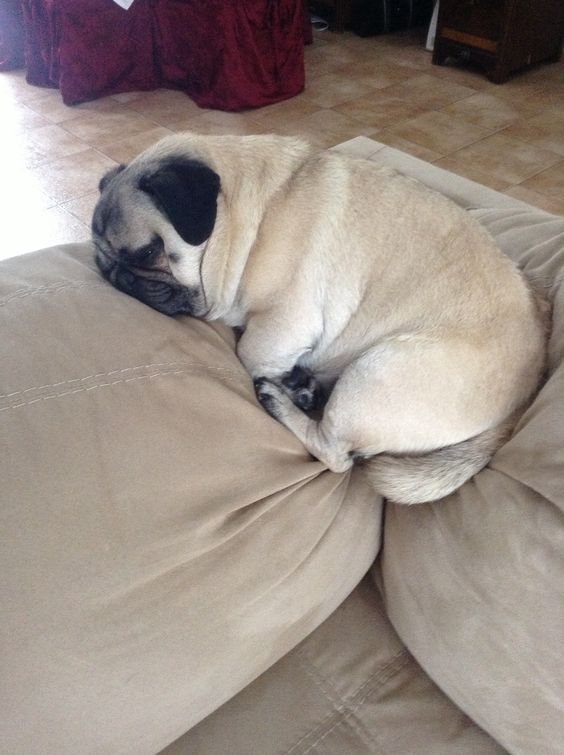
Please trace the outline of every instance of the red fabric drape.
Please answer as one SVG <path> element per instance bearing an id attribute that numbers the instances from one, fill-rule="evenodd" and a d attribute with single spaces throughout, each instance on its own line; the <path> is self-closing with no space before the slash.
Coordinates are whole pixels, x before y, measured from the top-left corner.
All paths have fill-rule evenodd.
<path id="1" fill-rule="evenodd" d="M 239 0 L 235 3 L 222 0 L 207 0 L 204 12 L 201 3 L 190 0 L 155 0 L 155 24 L 161 76 L 165 85 L 185 89 L 201 107 L 233 110 L 269 104 L 294 95 L 301 91 L 304 85 L 304 57 L 303 4 L 294 0 Z"/>
<path id="2" fill-rule="evenodd" d="M 127 12 L 111 0 L 23 0 L 26 33 L 25 52 L 28 82 L 45 86 L 59 86 L 64 102 L 72 104 L 119 92 L 165 87 L 182 89 L 202 107 L 232 110 L 263 106 L 298 94 L 304 87 L 304 43 L 312 40 L 305 0 L 136 0 Z"/>

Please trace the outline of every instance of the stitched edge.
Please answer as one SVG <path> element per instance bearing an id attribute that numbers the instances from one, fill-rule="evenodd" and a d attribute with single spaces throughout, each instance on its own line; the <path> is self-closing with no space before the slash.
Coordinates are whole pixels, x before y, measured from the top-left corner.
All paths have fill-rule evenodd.
<path id="1" fill-rule="evenodd" d="M 356 700 L 355 704 L 351 706 L 347 706 L 348 710 L 344 710 L 341 715 L 329 729 L 328 729 L 305 750 L 303 751 L 302 755 L 306 755 L 336 729 L 344 723 L 350 724 L 349 720 L 374 692 L 384 683 L 391 678 L 408 664 L 411 659 L 407 651 L 403 650 L 382 670 L 381 676 L 379 674 L 372 685 Z M 386 752 L 381 749 L 380 753 Z"/>
<path id="2" fill-rule="evenodd" d="M 323 720 L 324 722 L 336 715 L 339 710 L 346 710 L 347 704 L 339 695 L 338 691 L 333 686 L 330 680 L 322 676 L 319 670 L 307 656 L 304 651 L 298 654 L 301 659 L 304 670 L 323 694 L 334 706 L 335 710 L 329 713 Z M 377 740 L 362 722 L 352 717 L 349 723 L 361 740 L 369 740 L 375 747 L 379 746 Z M 350 699 L 353 699 L 363 688 L 364 685 L 353 693 Z M 373 678 L 372 674 L 369 679 Z"/>
<path id="3" fill-rule="evenodd" d="M 327 714 L 323 719 L 297 741 L 291 748 L 286 751 L 286 755 L 292 755 L 305 740 L 320 734 L 305 750 L 300 751 L 301 755 L 306 755 L 326 737 L 340 725 L 344 723 L 351 723 L 347 720 L 355 714 L 358 709 L 375 690 L 398 672 L 411 661 L 411 655 L 403 648 L 398 652 L 388 662 L 379 668 L 372 674 L 350 695 L 343 699 L 340 704 L 336 704 L 329 698 L 330 702 L 335 705 L 336 709 Z M 332 725 L 327 728 L 325 727 L 333 721 Z"/>
<path id="4" fill-rule="evenodd" d="M 103 282 L 83 282 L 79 283 L 73 282 L 62 282 L 43 286 L 35 288 L 31 288 L 27 290 L 23 289 L 18 290 L 13 294 L 0 302 L 0 307 L 6 306 L 12 302 L 33 296 L 47 294 L 55 294 L 63 290 L 69 289 L 102 288 L 106 288 L 107 284 Z"/>
<path id="5" fill-rule="evenodd" d="M 158 377 L 179 375 L 197 372 L 192 368 L 185 368 L 185 369 L 162 371 L 146 375 L 136 376 L 128 378 L 122 378 L 117 380 L 104 383 L 99 383 L 86 387 L 80 387 L 58 393 L 37 397 L 37 398 L 0 408 L 0 412 L 17 409 L 44 401 L 62 398 L 68 396 L 91 391 L 101 388 L 130 383 L 135 381 L 150 380 Z M 230 382 L 238 383 L 242 382 L 238 375 L 230 374 L 224 374 L 219 377 Z M 198 368 L 205 371 L 214 369 L 202 365 Z"/>
<path id="6" fill-rule="evenodd" d="M 354 715 L 356 712 L 381 685 L 400 671 L 407 665 L 411 659 L 406 651 L 402 651 L 393 664 L 390 664 L 385 674 L 384 674 L 371 685 L 357 702 L 339 718 L 335 722 L 324 734 L 316 739 L 307 749 L 303 751 L 302 755 L 306 755 L 321 742 L 340 726 L 345 723 L 350 724 L 349 718 Z M 384 750 L 379 750 L 384 754 Z"/>
<path id="7" fill-rule="evenodd" d="M 231 369 L 211 366 L 196 362 L 182 361 L 176 361 L 165 363 L 152 363 L 112 370 L 108 372 L 102 372 L 82 377 L 54 383 L 30 387 L 23 390 L 11 392 L 6 394 L 0 394 L 0 399 L 8 399 L 17 396 L 21 396 L 31 392 L 48 389 L 58 388 L 64 385 L 70 385 L 106 377 L 107 378 L 116 375 L 143 369 L 170 368 L 183 367 L 181 366 L 200 368 L 211 371 L 222 372 L 233 375 L 235 374 Z"/>

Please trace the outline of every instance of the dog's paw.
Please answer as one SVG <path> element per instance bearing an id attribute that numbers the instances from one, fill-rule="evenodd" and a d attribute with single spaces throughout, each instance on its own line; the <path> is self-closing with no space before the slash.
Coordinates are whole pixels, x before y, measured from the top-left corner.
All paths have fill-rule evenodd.
<path id="1" fill-rule="evenodd" d="M 274 418 L 279 419 L 280 415 L 281 399 L 283 395 L 280 387 L 266 378 L 261 378 L 254 379 L 254 385 L 256 397 L 263 408 Z"/>
<path id="2" fill-rule="evenodd" d="M 286 374 L 282 379 L 283 386 L 295 405 L 303 411 L 307 412 L 316 410 L 322 408 L 325 402 L 325 397 L 323 389 L 312 374 L 300 366 L 296 365 L 291 372 Z"/>

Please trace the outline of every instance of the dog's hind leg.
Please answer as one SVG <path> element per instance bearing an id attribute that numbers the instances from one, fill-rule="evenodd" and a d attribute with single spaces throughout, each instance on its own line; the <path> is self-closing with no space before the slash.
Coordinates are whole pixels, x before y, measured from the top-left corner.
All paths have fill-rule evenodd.
<path id="1" fill-rule="evenodd" d="M 496 406 L 497 393 L 488 394 L 489 378 L 485 373 L 484 355 L 465 345 L 444 343 L 422 338 L 409 341 L 388 342 L 368 351 L 346 367 L 335 384 L 319 422 L 309 417 L 291 402 L 278 376 L 270 380 L 258 378 L 255 383 L 258 398 L 267 411 L 291 430 L 311 453 L 335 472 L 346 471 L 357 458 L 366 458 L 382 454 L 421 454 L 458 443 L 481 433 L 504 419 L 504 408 Z"/>
<path id="2" fill-rule="evenodd" d="M 283 376 L 281 383 L 285 391 L 291 398 L 294 404 L 299 408 L 306 412 L 320 410 L 324 404 L 326 399 L 325 392 L 322 386 L 311 373 L 299 365 L 295 365 L 292 371 Z"/>
<path id="3" fill-rule="evenodd" d="M 343 472 L 349 469 L 354 463 L 354 456 L 350 443 L 330 431 L 329 423 L 324 419 L 318 422 L 312 419 L 293 402 L 292 398 L 282 386 L 265 378 L 255 379 L 255 389 L 258 400 L 268 413 L 287 427 L 303 444 L 313 456 L 326 464 L 328 468 L 335 472 Z"/>

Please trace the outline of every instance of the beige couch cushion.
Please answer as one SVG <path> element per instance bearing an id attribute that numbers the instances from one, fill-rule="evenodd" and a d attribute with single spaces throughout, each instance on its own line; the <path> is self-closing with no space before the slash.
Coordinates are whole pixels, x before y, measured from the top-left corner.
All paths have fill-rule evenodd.
<path id="1" fill-rule="evenodd" d="M 560 755 L 564 739 L 564 452 L 564 218 L 552 216 L 397 152 L 377 145 L 370 158 L 402 169 L 442 191 L 471 211 L 553 302 L 553 322 L 549 345 L 549 376 L 538 397 L 522 419 L 513 436 L 484 471 L 443 502 L 410 508 L 390 505 L 386 507 L 383 582 L 388 613 L 404 642 L 429 674 L 458 705 L 511 752 Z M 356 148 L 373 149 L 369 140 L 356 140 Z"/>
<path id="2" fill-rule="evenodd" d="M 395 755 L 500 755 L 506 751 L 481 730 L 446 697 L 421 669 L 401 642 L 387 619 L 379 592 L 367 577 L 336 612 L 302 643 L 242 692 L 159 755 L 258 755 L 369 755 L 373 753 Z"/>
<path id="3" fill-rule="evenodd" d="M 108 287 L 94 271 L 88 244 L 50 250 L 2 263 L 0 281 L 1 362 L 0 433 L 2 476 L 0 603 L 3 607 L 0 689 L 0 751 L 14 753 L 154 753 L 191 728 L 179 751 L 202 755 L 268 753 L 497 753 L 502 749 L 475 726 L 428 679 L 399 642 L 370 583 L 366 581 L 335 611 L 371 565 L 380 542 L 381 505 L 356 474 L 337 477 L 309 458 L 292 436 L 257 407 L 250 382 L 234 355 L 231 333 L 187 318 L 169 319 Z M 555 754 L 564 734 L 557 710 L 562 703 L 562 514 L 562 400 L 563 302 L 555 287 L 564 222 L 364 138 L 344 148 L 402 168 L 473 209 L 511 251 L 518 248 L 534 275 L 558 296 L 551 350 L 551 377 L 514 437 L 481 475 L 445 503 L 409 508 L 387 507 L 383 570 L 373 569 L 399 636 L 442 689 L 511 752 Z M 285 655 L 327 618 L 293 653 Z"/>
<path id="4" fill-rule="evenodd" d="M 337 476 L 309 457 L 294 437 L 258 406 L 250 379 L 235 356 L 232 332 L 187 318 L 170 319 L 111 288 L 95 271 L 90 244 L 51 249 L 2 263 L 0 278 L 1 365 L 0 430 L 2 496 L 0 570 L 1 640 L 0 752 L 13 754 L 155 753 L 221 705 L 296 645 L 337 608 L 369 569 L 380 544 L 381 504 L 359 476 Z"/>
<path id="5" fill-rule="evenodd" d="M 226 705 L 183 737 L 162 755 L 197 752 L 201 755 L 245 755 L 250 741 L 259 743 L 256 752 L 331 755 L 376 753 L 485 755 L 498 752 L 561 755 L 564 738 L 564 593 L 564 412 L 562 362 L 564 351 L 564 311 L 563 282 L 564 221 L 368 139 L 361 137 L 338 148 L 400 169 L 444 193 L 475 214 L 554 302 L 554 323 L 550 345 L 551 376 L 512 439 L 497 455 L 492 465 L 445 502 L 412 508 L 387 506 L 383 555 L 371 572 L 386 596 L 387 607 L 404 642 L 443 689 L 505 747 L 497 744 L 453 706 L 399 644 L 375 591 L 364 582 L 335 613 L 299 647 Z"/>
<path id="6" fill-rule="evenodd" d="M 511 752 L 559 755 L 564 741 L 564 369 L 564 287 L 561 280 L 564 267 L 564 220 L 520 210 L 493 209 L 479 213 L 480 220 L 493 231 L 506 250 L 523 264 L 537 282 L 544 281 L 554 303 L 554 325 L 550 343 L 550 375 L 540 394 L 521 420 L 512 439 L 498 452 L 488 467 L 444 502 L 413 508 L 386 507 L 383 577 L 388 612 L 402 639 L 437 683 L 472 717 Z"/>

